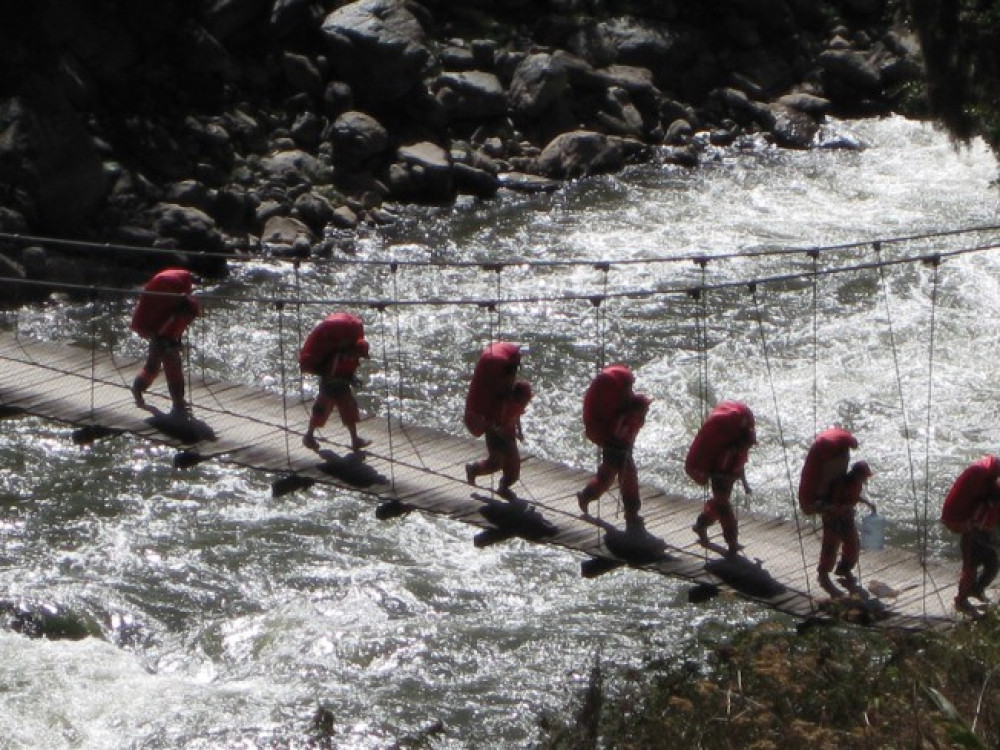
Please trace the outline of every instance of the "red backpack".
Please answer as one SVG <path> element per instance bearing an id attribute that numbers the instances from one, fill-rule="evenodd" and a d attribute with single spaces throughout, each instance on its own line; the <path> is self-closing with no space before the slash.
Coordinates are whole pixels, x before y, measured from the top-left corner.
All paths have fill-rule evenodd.
<path id="1" fill-rule="evenodd" d="M 819 504 L 829 498 L 832 484 L 847 474 L 850 458 L 850 450 L 858 447 L 857 439 L 847 430 L 837 427 L 832 427 L 820 432 L 815 439 L 809 450 L 802 470 L 798 492 L 799 507 L 804 514 L 811 515 L 820 511 Z"/>
<path id="2" fill-rule="evenodd" d="M 489 425 L 499 423 L 501 419 L 505 396 L 513 386 L 520 360 L 520 347 L 516 344 L 504 342 L 495 342 L 484 348 L 476 365 L 467 395 L 464 416 L 464 424 L 472 435 L 476 437 L 482 436 Z"/>
<path id="3" fill-rule="evenodd" d="M 354 374 L 357 367 L 359 357 L 367 357 L 369 348 L 364 336 L 364 323 L 357 315 L 339 312 L 329 315 L 313 329 L 305 341 L 299 354 L 299 366 L 302 373 L 326 376 L 331 375 L 348 377 Z M 341 367 L 335 360 L 339 357 L 342 362 Z"/>
<path id="4" fill-rule="evenodd" d="M 597 446 L 604 446 L 612 436 L 620 416 L 634 385 L 634 374 L 624 365 L 617 364 L 606 367 L 593 379 L 584 396 L 583 409 L 583 419 L 586 437 Z"/>
<path id="5" fill-rule="evenodd" d="M 172 295 L 190 295 L 193 288 L 193 277 L 190 271 L 185 269 L 173 268 L 158 272 L 144 287 L 144 292 L 154 292 L 154 294 L 141 294 L 130 324 L 131 329 L 144 339 L 149 339 L 159 336 L 174 339 L 179 339 L 188 325 L 198 312 L 197 302 L 190 296 L 181 297 Z"/>
<path id="6" fill-rule="evenodd" d="M 740 443 L 752 444 L 756 442 L 755 418 L 748 405 L 735 401 L 722 401 L 713 409 L 693 440 L 686 457 L 684 469 L 688 476 L 699 485 L 707 484 L 712 473 L 721 471 L 730 472 L 736 469 L 734 465 L 740 459 L 733 457 L 727 458 L 727 452 Z"/>

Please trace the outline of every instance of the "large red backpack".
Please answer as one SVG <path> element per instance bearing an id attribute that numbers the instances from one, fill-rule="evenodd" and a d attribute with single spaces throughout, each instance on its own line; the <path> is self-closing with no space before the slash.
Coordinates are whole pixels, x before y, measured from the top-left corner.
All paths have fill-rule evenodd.
<path id="1" fill-rule="evenodd" d="M 726 453 L 737 443 L 751 444 L 756 443 L 755 418 L 753 413 L 747 405 L 736 401 L 722 401 L 713 409 L 693 440 L 686 457 L 684 469 L 688 476 L 699 485 L 707 484 L 712 473 L 736 468 L 722 465 L 726 462 Z"/>
<path id="2" fill-rule="evenodd" d="M 299 354 L 299 364 L 301 373 L 321 375 L 351 376 L 357 367 L 358 357 L 368 357 L 368 343 L 364 337 L 364 323 L 358 316 L 348 313 L 339 312 L 328 315 L 323 321 L 314 328 L 305 341 Z M 344 361 L 345 367 L 336 367 L 334 360 L 339 354 Z"/>
<path id="3" fill-rule="evenodd" d="M 808 515 L 814 514 L 820 511 L 819 504 L 824 500 L 829 499 L 832 484 L 847 474 L 850 458 L 850 450 L 858 447 L 857 439 L 847 430 L 837 427 L 831 427 L 819 433 L 808 451 L 802 471 L 798 491 L 799 506 L 802 512 Z"/>
<path id="4" fill-rule="evenodd" d="M 949 530 L 959 533 L 966 531 L 969 523 L 975 523 L 985 528 L 992 528 L 1000 519 L 1000 505 L 984 502 L 988 497 L 997 491 L 996 482 L 1000 475 L 1000 459 L 992 455 L 987 455 L 967 467 L 958 477 L 947 495 L 942 508 L 941 521 Z"/>
<path id="5" fill-rule="evenodd" d="M 604 368 L 593 380 L 584 395 L 583 410 L 583 419 L 586 437 L 597 446 L 604 446 L 612 436 L 619 418 L 634 384 L 634 375 L 625 365 L 615 364 Z"/>
<path id="6" fill-rule="evenodd" d="M 190 295 L 194 282 L 191 272 L 185 269 L 171 268 L 157 273 L 144 287 L 144 292 L 153 292 L 153 294 L 141 294 L 130 324 L 131 329 L 144 339 L 149 339 L 160 336 L 173 339 L 179 339 L 190 322 L 197 314 L 197 305 L 193 299 L 189 297 L 183 299 L 174 295 Z"/>
<path id="7" fill-rule="evenodd" d="M 476 437 L 482 436 L 489 425 L 499 423 L 501 419 L 504 402 L 503 398 L 512 386 L 520 361 L 520 347 L 516 344 L 504 342 L 495 342 L 484 348 L 476 365 L 467 395 L 464 416 L 464 424 L 472 435 Z"/>

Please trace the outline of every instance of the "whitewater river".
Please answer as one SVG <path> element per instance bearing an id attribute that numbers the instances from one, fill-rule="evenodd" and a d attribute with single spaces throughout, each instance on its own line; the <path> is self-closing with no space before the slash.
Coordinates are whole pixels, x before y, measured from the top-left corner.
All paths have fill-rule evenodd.
<path id="1" fill-rule="evenodd" d="M 245 264 L 209 293 L 207 316 L 191 330 L 191 367 L 276 391 L 301 392 L 292 365 L 299 336 L 336 304 L 365 316 L 374 356 L 362 368 L 362 407 L 377 420 L 387 413 L 461 435 L 460 410 L 475 354 L 489 340 L 504 337 L 530 346 L 523 370 L 537 392 L 525 418 L 526 452 L 586 468 L 595 461 L 578 422 L 581 394 L 599 362 L 625 361 L 637 372 L 637 387 L 657 399 L 635 450 L 642 482 L 695 496 L 680 464 L 709 399 L 744 399 L 757 412 L 760 441 L 748 469 L 753 498 L 735 494 L 737 505 L 788 518 L 802 455 L 816 429 L 838 421 L 854 431 L 876 472 L 869 491 L 889 520 L 891 542 L 918 551 L 924 515 L 934 519 L 949 483 L 967 462 L 998 447 L 1000 252 L 948 256 L 941 265 L 908 263 L 805 278 L 795 275 L 999 243 L 1000 231 L 883 244 L 878 254 L 869 241 L 1000 222 L 995 163 L 981 144 L 958 152 L 935 130 L 897 118 L 837 126 L 865 149 L 792 152 L 755 148 L 707 154 L 701 170 L 651 166 L 575 184 L 553 194 L 432 210 L 362 238 L 356 260 L 397 261 L 399 265 L 319 265 Z M 583 581 L 576 556 L 518 541 L 476 550 L 469 526 L 415 514 L 392 522 L 376 521 L 371 498 L 320 488 L 272 499 L 269 476 L 211 461 L 183 472 L 171 468 L 172 452 L 126 436 L 76 448 L 69 427 L 30 418 L 0 422 L 0 605 L 66 614 L 95 633 L 87 639 L 46 640 L 0 628 L 0 748 L 217 748 L 304 747 L 320 714 L 333 748 L 490 748 L 531 746 L 541 735 L 540 720 L 570 715 L 597 661 L 613 693 L 624 673 L 654 660 L 693 659 L 737 629 L 776 615 L 731 597 L 691 606 L 683 583 L 631 570 Z M 84 305 L 65 300 L 3 317 L 23 335 L 112 342 L 123 355 L 142 352 L 126 329 L 127 303 Z M 932 555 L 955 555 L 955 541 L 932 525 L 925 541 Z M 515 260 L 527 263 L 497 271 L 449 262 Z M 305 299 L 279 312 L 264 300 L 278 296 Z M 870 244 L 808 256 L 805 249 L 861 242 Z M 651 261 L 614 265 L 533 263 L 529 261 Z M 738 254 L 699 265 L 681 258 Z M 713 288 L 696 298 L 683 291 L 704 282 Z M 462 299 L 501 300 L 497 306 L 457 304 Z M 615 522 L 615 503 L 605 500 L 600 513 Z M 599 306 L 571 295 L 606 296 Z M 393 302 L 379 312 L 365 302 Z"/>

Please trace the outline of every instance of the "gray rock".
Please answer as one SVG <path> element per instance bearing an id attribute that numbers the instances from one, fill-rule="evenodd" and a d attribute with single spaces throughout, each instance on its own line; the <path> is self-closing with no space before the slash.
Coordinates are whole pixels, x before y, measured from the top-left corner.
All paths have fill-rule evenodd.
<path id="1" fill-rule="evenodd" d="M 399 99 L 417 87 L 432 60 L 432 56 L 425 44 L 425 33 L 419 22 L 401 0 L 358 0 L 335 10 L 324 20 L 321 29 L 336 74 L 350 85 L 358 98 L 377 103 L 388 102 Z"/>
<path id="2" fill-rule="evenodd" d="M 299 181 L 323 184 L 332 182 L 332 169 L 310 154 L 297 149 L 291 149 L 278 152 L 262 160 L 261 165 L 267 174 L 273 177 L 279 177 L 286 178 L 292 176 Z"/>
<path id="3" fill-rule="evenodd" d="M 162 203 L 153 207 L 152 212 L 154 217 L 153 228 L 160 237 L 175 240 L 180 249 L 202 252 L 220 252 L 223 247 L 223 239 L 212 218 L 204 212 L 196 208 L 167 203 Z"/>
<path id="4" fill-rule="evenodd" d="M 333 147 L 335 160 L 339 163 L 349 165 L 361 165 L 381 155 L 386 149 L 388 142 L 388 132 L 382 124 L 369 114 L 358 111 L 349 111 L 340 115 L 332 124 L 327 133 L 327 138 Z"/>
<path id="5" fill-rule="evenodd" d="M 602 133 L 581 130 L 560 134 L 547 144 L 536 160 L 539 173 L 551 177 L 570 178 L 619 170 L 625 164 L 625 154 L 620 141 L 609 137 Z"/>
<path id="6" fill-rule="evenodd" d="M 455 187 L 458 193 L 462 194 L 473 195 L 480 198 L 490 198 L 495 195 L 499 187 L 499 182 L 496 175 L 485 170 L 479 169 L 464 163 L 454 163 L 453 170 Z"/>
<path id="7" fill-rule="evenodd" d="M 388 177 L 390 193 L 394 198 L 424 202 L 435 202 L 451 200 L 454 196 L 454 174 L 449 155 L 445 150 L 436 144 L 427 141 L 403 146 L 397 152 L 396 162 L 391 165 Z"/>
<path id="8" fill-rule="evenodd" d="M 879 89 L 881 80 L 878 70 L 866 60 L 862 54 L 854 50 L 835 50 L 827 49 L 817 57 L 817 62 L 824 72 L 842 80 L 846 84 L 863 92 L 875 93 Z"/>
<path id="9" fill-rule="evenodd" d="M 293 217 L 287 216 L 274 216 L 267 220 L 261 233 L 261 241 L 265 248 L 272 252 L 283 254 L 289 254 L 297 241 L 302 240 L 311 246 L 314 242 L 315 238 L 309 227 L 303 222 Z"/>
<path id="10" fill-rule="evenodd" d="M 298 196 L 293 203 L 293 216 L 299 219 L 317 234 L 321 234 L 326 225 L 333 220 L 334 210 L 327 199 L 316 193 L 311 191 Z"/>
<path id="11" fill-rule="evenodd" d="M 819 124 L 812 116 L 800 110 L 780 104 L 773 104 L 770 108 L 774 116 L 771 132 L 774 138 L 775 143 L 786 148 L 805 149 L 810 148 L 819 129 Z"/>
<path id="12" fill-rule="evenodd" d="M 489 120 L 504 115 L 507 108 L 507 99 L 502 85 L 497 77 L 492 73 L 477 71 L 447 72 L 439 75 L 434 85 L 437 99 L 444 107 L 450 118 L 458 120 L 471 119 Z"/>
<path id="13" fill-rule="evenodd" d="M 509 96 L 511 109 L 517 115 L 531 119 L 538 117 L 546 110 L 567 90 L 569 83 L 569 74 L 565 66 L 558 58 L 546 53 L 527 55 L 517 66 L 512 77 Z"/>

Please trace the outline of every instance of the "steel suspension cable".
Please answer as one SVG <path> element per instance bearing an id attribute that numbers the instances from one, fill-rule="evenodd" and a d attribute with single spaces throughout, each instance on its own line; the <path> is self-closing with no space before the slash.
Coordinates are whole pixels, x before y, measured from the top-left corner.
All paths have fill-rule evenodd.
<path id="1" fill-rule="evenodd" d="M 385 384 L 386 419 L 389 455 L 390 485 L 395 495 L 395 463 L 392 394 L 392 384 L 387 377 Z M 386 373 L 391 372 L 387 342 L 388 336 L 385 315 L 386 309 L 383 305 L 376 309 L 379 315 L 381 347 L 382 351 L 383 369 Z M 397 388 L 402 389 L 401 384 L 397 384 Z"/>
<path id="2" fill-rule="evenodd" d="M 903 385 L 893 321 L 888 283 L 884 268 L 880 267 L 879 270 L 887 321 L 887 325 L 891 351 L 905 439 L 904 443 L 906 451 L 912 501 L 916 506 L 917 500 L 917 493 L 916 478 L 911 445 L 911 434 L 904 394 Z M 881 253 L 881 244 L 876 241 L 873 245 L 876 256 L 879 257 Z"/>
<path id="3" fill-rule="evenodd" d="M 936 319 L 940 260 L 936 255 L 927 260 L 933 268 L 931 288 L 928 354 L 928 373 L 925 434 L 925 457 L 924 474 L 925 480 L 922 524 L 918 512 L 918 527 L 920 531 L 920 560 L 923 573 L 923 594 L 922 599 L 925 619 L 927 615 L 926 606 L 926 596 L 928 577 L 927 563 L 929 539 L 929 529 L 928 525 L 930 485 L 930 448 L 932 420 L 934 362 L 935 347 Z"/>
<path id="4" fill-rule="evenodd" d="M 761 341 L 761 345 L 772 401 L 779 442 L 782 447 L 782 451 L 785 468 L 786 478 L 796 529 L 802 566 L 806 581 L 806 589 L 808 596 L 812 600 L 811 584 L 809 574 L 809 565 L 806 558 L 804 543 L 802 537 L 802 529 L 798 511 L 787 447 L 784 434 L 778 397 L 775 385 L 767 340 L 765 333 L 760 302 L 757 291 L 756 285 L 750 285 L 749 289 L 753 301 L 757 325 Z"/>
<path id="5" fill-rule="evenodd" d="M 288 393 L 286 379 L 286 364 L 284 340 L 284 333 L 283 312 L 285 305 L 284 301 L 276 300 L 275 305 L 278 321 L 278 350 L 280 379 L 281 383 L 283 430 L 287 466 L 290 472 L 292 468 L 290 434 L 288 416 Z"/>
<path id="6" fill-rule="evenodd" d="M 819 391 L 818 386 L 818 263 L 819 253 L 814 250 L 808 253 L 812 261 L 811 287 L 812 293 L 812 366 L 812 404 L 813 434 L 814 438 L 819 433 L 818 412 Z"/>

